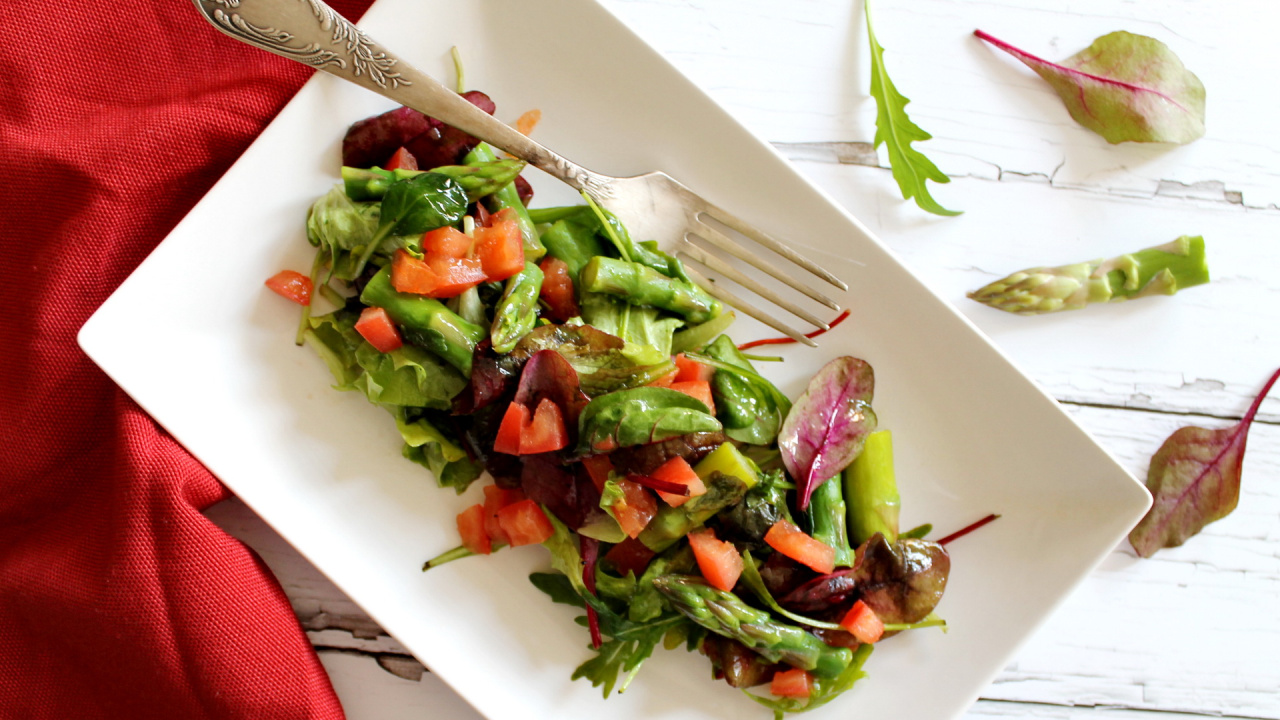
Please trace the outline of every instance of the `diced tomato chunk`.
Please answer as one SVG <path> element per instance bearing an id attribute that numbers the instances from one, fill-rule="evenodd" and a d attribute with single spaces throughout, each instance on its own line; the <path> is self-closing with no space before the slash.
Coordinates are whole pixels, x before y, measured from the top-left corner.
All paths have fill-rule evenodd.
<path id="1" fill-rule="evenodd" d="M 813 686 L 813 676 L 808 672 L 799 668 L 791 668 L 791 669 L 779 671 L 775 673 L 770 684 L 770 691 L 774 696 L 801 699 L 810 698 Z"/>
<path id="2" fill-rule="evenodd" d="M 612 508 L 614 515 L 623 531 L 630 538 L 636 538 L 645 528 L 657 512 L 657 501 L 648 489 L 634 482 L 624 479 L 619 479 L 615 481 L 623 492 L 623 498 L 614 504 Z"/>
<path id="3" fill-rule="evenodd" d="M 544 276 L 540 294 L 541 298 L 548 306 L 552 319 L 563 322 L 580 315 L 581 311 L 577 303 L 573 282 L 569 275 L 568 265 L 562 260 L 548 256 L 539 264 Z"/>
<path id="4" fill-rule="evenodd" d="M 710 382 L 705 380 L 687 381 L 680 381 L 678 380 L 670 385 L 670 389 L 678 391 L 702 402 L 709 408 L 711 414 L 715 414 L 715 407 Z"/>
<path id="5" fill-rule="evenodd" d="M 539 403 L 528 426 L 523 429 L 520 436 L 519 447 L 520 454 L 535 454 L 562 449 L 568 445 L 568 436 L 561 411 L 558 405 L 548 398 L 543 398 Z"/>
<path id="6" fill-rule="evenodd" d="M 534 500 L 525 499 L 498 510 L 498 521 L 502 529 L 511 540 L 510 545 L 514 547 L 525 545 L 542 543 L 553 534 L 554 528 L 541 507 Z"/>
<path id="7" fill-rule="evenodd" d="M 406 147 L 400 147 L 392 156 L 388 161 L 384 167 L 385 170 L 394 170 L 398 169 L 409 170 L 419 170 L 417 159 Z"/>
<path id="8" fill-rule="evenodd" d="M 624 577 L 630 572 L 639 577 L 644 571 L 656 553 L 637 539 L 629 538 L 620 543 L 616 544 L 604 555 L 604 559 L 610 563 L 619 574 Z"/>
<path id="9" fill-rule="evenodd" d="M 603 491 L 605 483 L 609 478 L 609 473 L 614 470 L 612 463 L 607 455 L 602 454 L 588 456 L 583 458 L 582 462 L 588 474 L 598 491 Z"/>
<path id="10" fill-rule="evenodd" d="M 678 367 L 650 382 L 647 386 L 669 388 L 678 376 L 679 372 Z"/>
<path id="11" fill-rule="evenodd" d="M 403 345 L 401 335 L 384 308 L 366 307 L 362 312 L 354 327 L 357 332 L 380 352 L 387 353 L 399 348 Z"/>
<path id="12" fill-rule="evenodd" d="M 491 553 L 492 549 L 490 538 L 485 530 L 484 509 L 482 505 L 477 504 L 468 508 L 457 516 L 457 526 L 462 539 L 462 545 L 473 553 L 486 555 Z"/>
<path id="13" fill-rule="evenodd" d="M 717 539 L 713 530 L 707 529 L 687 534 L 688 540 L 702 575 L 710 585 L 724 591 L 732 591 L 743 570 L 744 564 L 743 558 L 732 543 Z"/>
<path id="14" fill-rule="evenodd" d="M 309 277 L 293 270 L 283 270 L 274 275 L 265 282 L 266 286 L 274 292 L 300 305 L 309 305 L 313 287 Z"/>
<path id="15" fill-rule="evenodd" d="M 689 490 L 689 496 L 684 496 L 658 491 L 658 495 L 671 506 L 678 507 L 692 498 L 706 493 L 706 487 L 702 480 L 687 462 L 681 457 L 677 456 L 672 458 L 651 473 L 650 476 L 664 481 L 687 486 Z"/>
<path id="16" fill-rule="evenodd" d="M 782 554 L 809 567 L 819 573 L 826 574 L 834 571 L 835 550 L 829 546 L 803 532 L 794 524 L 783 518 L 776 521 L 763 538 L 766 543 Z"/>
<path id="17" fill-rule="evenodd" d="M 402 249 L 396 251 L 392 258 L 391 279 L 392 285 L 397 291 L 437 298 L 453 297 L 487 279 L 479 259 L 455 258 L 444 255 L 429 255 L 422 259 L 416 258 Z"/>
<path id="18" fill-rule="evenodd" d="M 715 368 L 688 358 L 682 352 L 673 357 L 679 373 L 674 382 L 710 381 L 715 372 Z"/>
<path id="19" fill-rule="evenodd" d="M 488 227 L 478 227 L 475 231 L 475 254 L 481 261 L 483 269 L 489 281 L 497 281 L 507 279 L 523 270 L 525 261 L 522 235 L 514 211 L 508 208 L 492 216 Z"/>
<path id="20" fill-rule="evenodd" d="M 462 258 L 467 255 L 473 243 L 473 239 L 452 226 L 445 226 L 425 233 L 422 242 L 423 253 L 429 256 L 438 256 L 456 258 Z"/>
<path id="21" fill-rule="evenodd" d="M 498 513 L 501 509 L 521 500 L 525 499 L 524 493 L 518 488 L 507 489 L 501 488 L 496 485 L 486 485 L 483 490 L 485 499 L 483 504 L 484 514 L 484 528 L 487 535 L 493 542 L 509 545 L 511 540 L 502 529 L 498 521 Z"/>
<path id="22" fill-rule="evenodd" d="M 457 296 L 466 290 L 479 284 L 487 279 L 479 259 L 471 258 L 456 258 L 440 255 L 427 255 L 426 263 L 440 280 L 432 292 L 426 293 L 429 297 L 442 298 L 449 298 Z"/>
<path id="23" fill-rule="evenodd" d="M 513 402 L 508 407 L 500 424 L 494 444 L 494 451 L 517 456 L 520 453 L 521 437 L 525 427 L 531 423 L 531 415 L 528 408 L 522 404 Z"/>
<path id="24" fill-rule="evenodd" d="M 861 643 L 874 643 L 880 640 L 884 632 L 884 627 L 883 623 L 876 613 L 861 600 L 857 600 L 839 623 Z"/>

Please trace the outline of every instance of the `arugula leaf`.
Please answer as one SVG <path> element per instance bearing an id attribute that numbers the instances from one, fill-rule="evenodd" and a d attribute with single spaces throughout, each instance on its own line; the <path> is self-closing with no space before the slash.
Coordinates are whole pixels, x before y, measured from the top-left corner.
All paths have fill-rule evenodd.
<path id="1" fill-rule="evenodd" d="M 871 95 L 876 99 L 877 107 L 875 149 L 885 144 L 893 176 L 906 200 L 914 198 L 917 205 L 928 212 L 944 216 L 954 216 L 962 213 L 945 209 L 932 198 L 926 186 L 926 180 L 942 183 L 949 183 L 949 178 L 929 159 L 911 146 L 912 142 L 929 140 L 932 136 L 918 126 L 908 117 L 905 108 L 910 101 L 898 91 L 890 79 L 884 64 L 884 48 L 878 43 L 872 27 L 870 0 L 864 4 L 871 55 Z"/>

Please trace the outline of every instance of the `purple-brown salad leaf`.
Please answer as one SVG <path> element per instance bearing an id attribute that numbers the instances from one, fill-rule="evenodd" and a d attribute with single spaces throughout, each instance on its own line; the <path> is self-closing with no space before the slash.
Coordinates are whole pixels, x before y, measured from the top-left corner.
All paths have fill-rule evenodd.
<path id="1" fill-rule="evenodd" d="M 877 419 L 871 407 L 874 388 L 874 373 L 869 363 L 850 356 L 841 356 L 832 360 L 815 374 L 804 393 L 793 405 L 779 433 L 778 444 L 783 462 L 789 474 L 796 480 L 800 511 L 807 509 L 813 491 L 822 483 L 842 471 L 861 451 L 867 434 L 875 430 Z"/>
<path id="2" fill-rule="evenodd" d="M 909 624 L 923 621 L 934 609 L 944 593 L 950 570 L 950 555 L 940 544 L 922 539 L 901 539 L 891 544 L 878 532 L 858 549 L 853 576 L 861 598 L 885 624 Z"/>
<path id="3" fill-rule="evenodd" d="M 1015 47 L 980 30 L 975 30 L 975 35 L 1017 58 L 1048 82 L 1063 101 L 1073 119 L 1113 144 L 1128 141 L 1186 144 L 1204 135 L 1205 89 L 1201 82 L 1165 44 L 1153 38 L 1121 31 L 1099 37 L 1090 46 L 1060 63 L 1053 63 Z"/>
<path id="4" fill-rule="evenodd" d="M 1153 496 L 1153 506 L 1129 535 L 1130 543 L 1141 557 L 1150 557 L 1159 549 L 1179 546 L 1210 523 L 1224 517 L 1234 510 L 1238 502 L 1242 467 L 1248 431 L 1262 401 L 1280 376 L 1280 368 L 1269 379 L 1240 422 L 1232 427 L 1213 430 L 1194 426 L 1181 427 L 1165 441 L 1153 457 L 1148 471 L 1147 486 Z"/>

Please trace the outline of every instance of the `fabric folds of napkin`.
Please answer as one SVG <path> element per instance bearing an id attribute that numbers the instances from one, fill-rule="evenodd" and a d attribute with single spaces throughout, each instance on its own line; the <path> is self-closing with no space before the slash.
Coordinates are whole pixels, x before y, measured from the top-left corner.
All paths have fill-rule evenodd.
<path id="1" fill-rule="evenodd" d="M 4 309 L 0 314 L 0 668 L 0 718 L 283 719 L 342 718 L 342 711 L 324 670 L 277 583 L 256 555 L 207 520 L 200 510 L 226 497 L 227 491 L 78 350 L 75 337 L 81 325 L 227 169 L 313 72 L 304 67 L 244 45 L 214 31 L 186 0 L 109 5 L 25 0 L 0 4 L 0 29 L 8 58 L 0 80 L 0 203 Z M 334 0 L 334 9 L 354 20 L 365 10 L 369 0 Z M 155 327 L 154 342 L 165 343 L 165 328 Z"/>

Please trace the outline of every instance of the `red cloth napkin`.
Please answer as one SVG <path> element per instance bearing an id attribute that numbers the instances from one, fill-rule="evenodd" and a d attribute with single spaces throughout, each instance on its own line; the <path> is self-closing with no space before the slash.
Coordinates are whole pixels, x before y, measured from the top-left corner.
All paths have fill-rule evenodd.
<path id="1" fill-rule="evenodd" d="M 189 0 L 160 0 L 111 6 L 58 0 L 0 2 L 0 30 L 7 56 L 0 82 L 0 238 L 4 306 L 0 328 L 0 718 L 53 719 L 342 718 L 342 709 L 281 588 L 256 555 L 205 519 L 199 510 L 226 497 L 227 491 L 109 380 L 78 348 L 74 336 L 89 316 L 203 195 L 313 72 L 223 36 L 201 19 Z M 334 0 L 335 9 L 354 20 L 370 0 Z"/>

